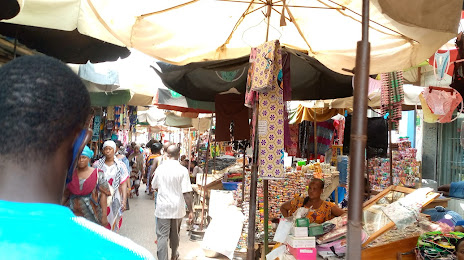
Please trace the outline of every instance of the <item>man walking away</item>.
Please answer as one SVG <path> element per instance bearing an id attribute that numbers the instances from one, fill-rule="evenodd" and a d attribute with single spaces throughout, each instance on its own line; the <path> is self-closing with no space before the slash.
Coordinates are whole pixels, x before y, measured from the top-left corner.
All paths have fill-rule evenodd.
<path id="1" fill-rule="evenodd" d="M 193 211 L 192 206 L 193 202 L 192 193 L 192 189 L 189 177 L 188 170 L 178 162 L 180 150 L 176 145 L 170 145 L 167 150 L 167 160 L 162 163 L 156 170 L 153 180 L 153 188 L 158 190 L 155 213 L 156 219 L 156 231 L 158 242 L 157 256 L 159 260 L 168 260 L 168 238 L 172 252 L 170 260 L 176 260 L 180 257 L 177 250 L 179 246 L 179 235 L 182 218 L 186 215 L 185 206 L 186 203 L 189 211 L 189 221 L 193 221 Z"/>

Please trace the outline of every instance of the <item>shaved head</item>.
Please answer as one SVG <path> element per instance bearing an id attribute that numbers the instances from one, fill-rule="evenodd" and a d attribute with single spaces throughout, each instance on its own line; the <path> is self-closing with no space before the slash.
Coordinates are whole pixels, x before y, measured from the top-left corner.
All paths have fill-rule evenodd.
<path id="1" fill-rule="evenodd" d="M 180 148 L 175 145 L 170 145 L 167 149 L 166 151 L 169 158 L 174 159 L 179 159 L 180 152 Z"/>
<path id="2" fill-rule="evenodd" d="M 167 150 L 171 145 L 171 143 L 169 142 L 167 142 L 163 144 L 163 148 L 164 152 L 167 152 Z"/>

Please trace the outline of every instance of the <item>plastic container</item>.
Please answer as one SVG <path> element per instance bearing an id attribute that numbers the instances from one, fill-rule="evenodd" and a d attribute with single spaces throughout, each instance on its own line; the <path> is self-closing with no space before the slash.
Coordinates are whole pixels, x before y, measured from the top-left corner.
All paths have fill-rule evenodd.
<path id="1" fill-rule="evenodd" d="M 223 189 L 226 190 L 236 190 L 238 186 L 239 183 L 242 183 L 240 182 L 222 182 L 223 184 Z"/>

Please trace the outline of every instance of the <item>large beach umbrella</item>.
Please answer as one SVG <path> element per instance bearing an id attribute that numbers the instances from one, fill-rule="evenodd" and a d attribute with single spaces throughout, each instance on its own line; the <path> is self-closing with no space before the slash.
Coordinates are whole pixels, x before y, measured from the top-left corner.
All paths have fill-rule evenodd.
<path id="1" fill-rule="evenodd" d="M 179 65 L 200 61 L 236 58 L 249 54 L 250 46 L 256 46 L 267 40 L 279 39 L 282 45 L 306 52 L 334 71 L 341 72 L 345 69 L 351 70 L 355 65 L 356 43 L 361 37 L 361 20 L 362 0 L 234 0 L 184 0 L 156 1 L 140 0 L 129 3 L 123 0 L 88 0 L 91 9 L 103 24 L 113 35 L 127 46 L 135 48 L 160 60 Z M 438 0 L 434 1 L 414 0 L 405 1 L 383 0 L 370 0 L 369 40 L 372 45 L 370 74 L 394 71 L 411 67 L 423 61 L 441 46 L 456 35 L 462 7 L 462 0 Z"/>

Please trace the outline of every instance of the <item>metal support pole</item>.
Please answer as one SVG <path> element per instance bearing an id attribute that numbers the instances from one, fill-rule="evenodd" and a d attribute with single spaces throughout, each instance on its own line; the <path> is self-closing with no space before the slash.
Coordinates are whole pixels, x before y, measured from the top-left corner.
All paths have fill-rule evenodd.
<path id="1" fill-rule="evenodd" d="M 201 217 L 200 230 L 203 230 L 204 220 L 204 214 L 206 201 L 207 191 L 206 191 L 208 171 L 208 163 L 210 148 L 209 150 L 210 144 L 211 133 L 212 132 L 208 133 L 207 150 L 205 166 L 205 170 L 203 176 L 203 184 L 202 189 L 203 193 L 202 210 Z"/>
<path id="2" fill-rule="evenodd" d="M 389 167 L 390 185 L 393 185 L 393 159 L 392 134 L 392 126 L 391 115 L 389 115 L 388 120 L 389 139 L 389 157 L 390 163 Z M 391 110 L 390 108 L 390 112 L 391 114 Z"/>
<path id="3" fill-rule="evenodd" d="M 189 162 L 188 167 L 188 171 L 190 176 L 191 164 L 193 163 L 191 159 L 192 159 L 191 156 L 191 141 L 190 136 L 191 136 L 190 132 L 191 130 L 189 127 L 188 132 L 188 136 L 187 140 L 188 144 L 188 152 L 187 157 Z"/>
<path id="4" fill-rule="evenodd" d="M 362 242 L 361 238 L 362 222 L 362 209 L 364 190 L 365 151 L 367 139 L 367 106 L 368 86 L 370 62 L 370 44 L 368 40 L 369 20 L 369 0 L 363 0 L 362 11 L 362 41 L 357 43 L 356 67 L 356 72 L 354 94 L 354 106 L 352 123 L 350 156 L 351 164 L 350 162 L 349 201 L 347 243 L 347 253 L 348 259 L 361 259 L 361 250 Z"/>
<path id="5" fill-rule="evenodd" d="M 245 163 L 246 155 L 246 148 L 244 148 L 243 153 L 243 166 L 242 183 L 242 205 L 244 201 L 245 186 L 246 170 L 246 161 Z"/>
<path id="6" fill-rule="evenodd" d="M 258 119 L 259 107 L 257 103 L 253 114 L 256 118 L 255 119 L 255 133 L 253 149 L 253 162 L 251 174 L 250 193 L 249 218 L 248 236 L 247 253 L 247 260 L 254 260 L 255 252 L 254 246 L 255 242 L 256 224 L 256 211 L 257 207 L 256 203 L 257 191 L 258 164 L 259 145 L 258 124 Z"/>
<path id="7" fill-rule="evenodd" d="M 263 179 L 263 183 L 264 201 L 264 248 L 264 254 L 267 255 L 269 250 L 268 242 L 269 238 L 269 224 L 268 226 L 269 220 L 269 211 L 268 204 L 269 200 L 268 191 L 268 181 L 267 179 Z"/>
<path id="8" fill-rule="evenodd" d="M 316 163 L 317 161 L 318 156 L 317 141 L 317 116 L 316 109 L 314 109 L 314 157 Z"/>

